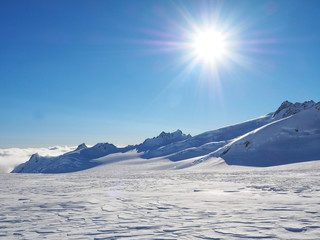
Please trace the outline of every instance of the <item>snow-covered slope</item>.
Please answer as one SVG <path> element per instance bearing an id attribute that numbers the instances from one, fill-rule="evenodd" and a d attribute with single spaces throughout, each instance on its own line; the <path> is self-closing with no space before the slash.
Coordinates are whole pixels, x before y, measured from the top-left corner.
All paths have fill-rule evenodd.
<path id="1" fill-rule="evenodd" d="M 156 149 L 152 149 L 145 153 L 142 157 L 149 158 L 164 156 L 168 156 L 170 160 L 176 161 L 203 155 L 207 154 L 214 151 L 224 145 L 229 141 L 246 133 L 273 121 L 272 113 L 259 118 L 251 120 L 238 124 L 221 128 L 203 133 L 186 139 L 182 141 L 178 141 Z"/>
<path id="2" fill-rule="evenodd" d="M 286 101 L 281 104 L 281 106 L 274 112 L 252 120 L 206 132 L 184 140 L 171 143 L 160 148 L 152 149 L 145 153 L 142 157 L 149 158 L 166 156 L 173 161 L 177 161 L 204 155 L 212 152 L 227 144 L 234 139 L 247 133 L 277 120 L 288 117 L 313 107 L 316 105 L 314 101 L 307 101 L 303 103 L 293 103 Z"/>
<path id="3" fill-rule="evenodd" d="M 89 149 L 85 144 L 79 145 L 76 150 L 72 151 L 56 157 L 43 157 L 38 155 L 37 153 L 32 155 L 29 161 L 16 167 L 12 172 L 17 173 L 62 173 L 78 171 L 90 168 L 99 165 L 99 163 L 94 161 L 93 160 L 109 154 L 120 152 L 125 152 L 130 150 L 130 146 L 123 148 L 118 148 L 112 144 L 106 143 L 99 143 Z"/>
<path id="4" fill-rule="evenodd" d="M 271 166 L 305 161 L 320 160 L 320 103 L 309 101 L 302 103 L 291 103 L 285 100 L 275 112 L 266 115 L 259 118 L 207 132 L 194 136 L 184 134 L 181 130 L 171 133 L 162 132 L 159 136 L 147 139 L 142 143 L 138 145 L 119 148 L 111 144 L 105 143 L 99 143 L 89 149 L 85 144 L 78 145 L 78 149 L 57 157 L 42 157 L 35 153 L 29 161 L 15 168 L 13 172 L 38 173 L 57 173 L 78 171 L 97 166 L 106 163 L 102 159 L 111 154 L 119 154 L 113 159 L 121 160 L 121 154 L 129 151 L 134 150 L 138 153 L 140 158 L 149 159 L 153 158 L 156 159 L 164 158 L 173 161 L 179 161 L 188 159 L 193 161 L 199 163 L 212 158 L 222 158 L 227 164 L 234 165 L 257 166 Z"/>
<path id="5" fill-rule="evenodd" d="M 11 172 L 14 168 L 20 164 L 24 163 L 35 153 L 37 153 L 42 156 L 58 156 L 71 151 L 75 149 L 77 147 L 71 146 L 54 146 L 50 147 L 46 147 L 48 148 L 43 147 L 37 148 L 10 148 L 0 149 L 0 174 L 3 173 L 7 173 Z"/>
<path id="6" fill-rule="evenodd" d="M 211 154 L 206 158 L 213 157 L 220 157 L 224 159 L 227 164 L 251 166 L 269 166 L 308 161 L 316 160 L 320 160 L 320 102 L 303 109 L 300 108 L 307 104 L 295 104 L 299 108 L 295 108 L 290 104 L 285 108 L 279 111 L 284 116 L 289 116 L 252 131 L 238 138 Z"/>

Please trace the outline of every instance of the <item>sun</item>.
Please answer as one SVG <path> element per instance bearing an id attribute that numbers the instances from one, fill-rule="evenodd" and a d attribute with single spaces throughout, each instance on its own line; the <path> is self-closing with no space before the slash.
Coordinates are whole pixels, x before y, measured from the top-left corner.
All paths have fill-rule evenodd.
<path id="1" fill-rule="evenodd" d="M 192 47 L 194 51 L 194 55 L 198 58 L 205 61 L 210 62 L 215 61 L 223 59 L 222 58 L 226 53 L 227 49 L 226 42 L 223 35 L 219 32 L 214 30 L 215 29 L 210 29 L 200 32 L 195 35 L 193 40 Z"/>

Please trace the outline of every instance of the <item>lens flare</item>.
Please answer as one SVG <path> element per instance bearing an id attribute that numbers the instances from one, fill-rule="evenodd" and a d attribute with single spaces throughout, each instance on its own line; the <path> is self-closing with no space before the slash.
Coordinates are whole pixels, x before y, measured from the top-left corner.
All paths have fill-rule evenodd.
<path id="1" fill-rule="evenodd" d="M 224 38 L 222 34 L 214 30 L 207 30 L 203 32 L 201 32 L 195 36 L 194 41 L 192 45 L 194 49 L 194 54 L 200 58 L 206 61 L 213 61 L 221 59 L 222 56 L 226 54 L 226 44 Z"/>
<path id="2" fill-rule="evenodd" d="M 171 18 L 167 18 L 156 28 L 138 29 L 143 34 L 143 38 L 135 40 L 130 40 L 131 43 L 143 45 L 143 48 L 137 48 L 139 54 L 149 55 L 166 54 L 168 61 L 161 61 L 157 62 L 157 69 L 166 70 L 178 70 L 173 80 L 162 93 L 164 94 L 169 89 L 175 84 L 187 83 L 189 79 L 193 79 L 196 83 L 199 98 L 207 96 L 209 100 L 213 96 L 217 97 L 222 104 L 223 102 L 223 86 L 225 81 L 232 81 L 238 79 L 238 71 L 241 69 L 251 72 L 257 72 L 259 68 L 270 64 L 270 59 L 261 57 L 262 55 L 281 54 L 282 50 L 276 44 L 288 41 L 285 39 L 274 38 L 274 34 L 282 30 L 282 27 L 263 29 L 257 28 L 254 21 L 255 17 L 250 15 L 239 18 L 237 11 L 225 11 L 223 2 L 217 1 L 203 1 L 199 11 L 194 11 L 189 5 L 182 2 L 176 3 L 172 4 L 178 14 Z M 158 99 L 164 98 L 160 93 Z"/>

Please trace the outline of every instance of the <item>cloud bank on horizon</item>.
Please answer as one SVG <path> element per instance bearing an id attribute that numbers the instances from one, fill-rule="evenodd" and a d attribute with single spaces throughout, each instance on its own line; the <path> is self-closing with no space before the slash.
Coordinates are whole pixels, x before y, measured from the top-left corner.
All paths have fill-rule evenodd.
<path id="1" fill-rule="evenodd" d="M 0 149 L 0 173 L 8 173 L 12 171 L 16 166 L 29 160 L 29 159 L 32 154 L 37 153 L 42 156 L 57 156 L 73 150 L 75 149 L 75 147 L 63 146 L 53 146 L 55 147 L 41 148 L 12 148 Z"/>

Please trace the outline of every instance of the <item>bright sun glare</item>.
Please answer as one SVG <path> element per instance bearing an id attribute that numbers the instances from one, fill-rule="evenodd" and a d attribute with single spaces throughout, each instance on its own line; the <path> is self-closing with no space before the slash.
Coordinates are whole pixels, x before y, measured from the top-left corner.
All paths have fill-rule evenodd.
<path id="1" fill-rule="evenodd" d="M 203 60 L 208 61 L 215 61 L 221 59 L 221 58 L 226 52 L 226 44 L 223 35 L 220 33 L 211 29 L 210 29 L 197 34 L 194 38 L 193 45 L 194 52 L 197 57 Z"/>

